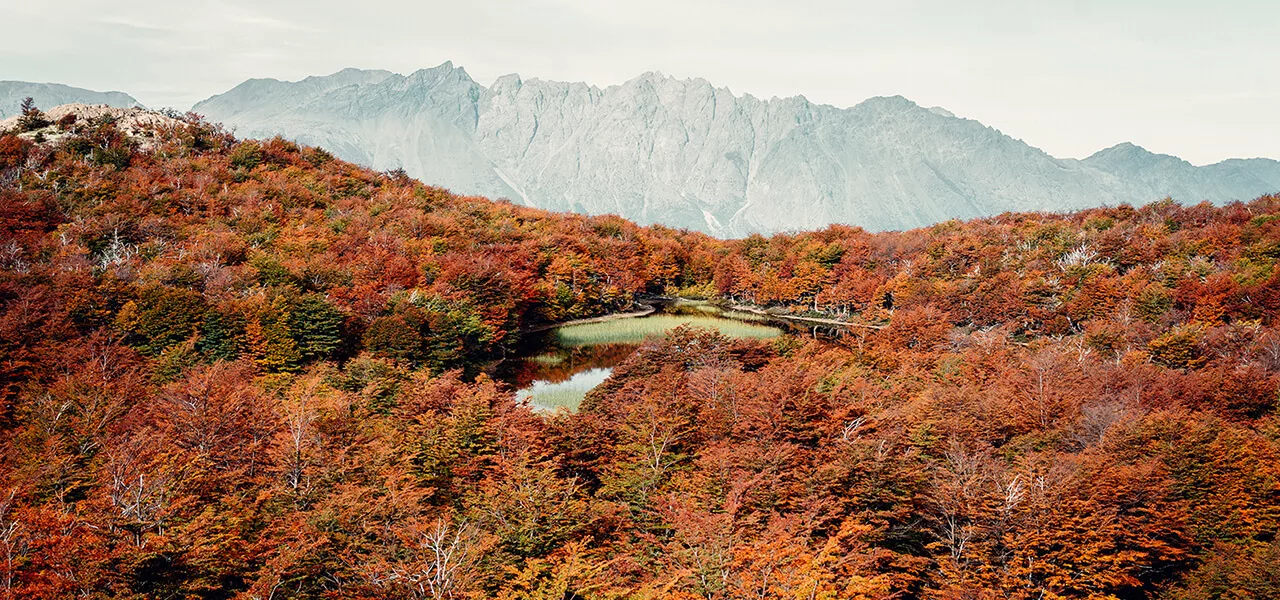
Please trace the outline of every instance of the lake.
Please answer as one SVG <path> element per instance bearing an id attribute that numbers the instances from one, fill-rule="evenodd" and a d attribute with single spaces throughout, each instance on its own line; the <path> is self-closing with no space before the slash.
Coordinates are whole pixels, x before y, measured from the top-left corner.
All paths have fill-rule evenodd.
<path id="1" fill-rule="evenodd" d="M 563 409 L 575 412 L 587 393 L 607 379 L 613 368 L 630 356 L 646 339 L 664 334 L 674 328 L 685 325 L 716 330 L 729 337 L 765 339 L 782 335 L 783 329 L 756 315 L 726 311 L 711 305 L 682 303 L 663 307 L 651 315 L 563 327 L 551 330 L 531 339 L 525 354 L 502 361 L 494 375 L 515 387 L 518 401 L 528 403 L 535 411 L 548 412 Z"/>

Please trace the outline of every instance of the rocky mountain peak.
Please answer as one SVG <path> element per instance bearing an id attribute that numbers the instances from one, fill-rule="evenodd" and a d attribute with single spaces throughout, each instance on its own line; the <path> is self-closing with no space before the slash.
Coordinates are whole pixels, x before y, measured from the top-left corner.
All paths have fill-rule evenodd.
<path id="1" fill-rule="evenodd" d="M 840 222 L 877 230 L 912 228 L 945 220 L 1030 210 L 1060 211 L 1106 204 L 1143 204 L 1172 194 L 1192 201 L 1246 199 L 1277 191 L 1280 162 L 1237 162 L 1225 167 L 1195 167 L 1179 159 L 1121 144 L 1082 161 L 1061 160 L 975 121 L 957 118 L 943 108 L 925 108 L 902 96 L 873 97 L 848 109 L 813 103 L 802 96 L 764 100 L 734 94 L 703 79 L 677 79 L 653 70 L 609 88 L 505 75 L 486 88 L 450 61 L 434 68 L 328 91 L 301 84 L 282 84 L 269 95 L 241 99 L 229 94 L 198 104 L 195 110 L 254 135 L 279 135 L 322 146 L 347 159 L 378 168 L 401 168 L 421 179 L 459 192 L 505 198 L 543 208 L 596 214 L 615 213 L 635 221 L 693 228 L 724 236 L 813 228 Z"/>
<path id="2" fill-rule="evenodd" d="M 900 95 L 880 96 L 869 98 L 854 106 L 852 110 L 873 113 L 885 114 L 920 111 L 925 112 L 932 112 L 922 108 L 916 103 Z"/>
<path id="3" fill-rule="evenodd" d="M 1086 158 L 1083 162 L 1100 168 L 1114 169 L 1173 168 L 1195 168 L 1188 162 L 1175 156 L 1164 154 L 1154 153 L 1141 146 L 1128 142 L 1123 142 L 1102 150 Z"/>
<path id="4" fill-rule="evenodd" d="M 304 79 L 299 83 L 316 85 L 320 87 L 330 88 L 352 85 L 376 84 L 396 76 L 393 72 L 382 70 L 368 70 L 349 67 L 325 76 L 311 76 Z"/>

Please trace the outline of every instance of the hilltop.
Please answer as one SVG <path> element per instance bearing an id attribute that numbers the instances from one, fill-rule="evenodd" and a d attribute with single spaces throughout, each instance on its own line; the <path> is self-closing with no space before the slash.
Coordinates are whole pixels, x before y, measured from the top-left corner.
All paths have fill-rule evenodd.
<path id="1" fill-rule="evenodd" d="M 74 103 L 57 106 L 47 111 L 42 111 L 44 126 L 32 128 L 22 128 L 22 114 L 0 120 L 0 134 L 11 131 L 20 138 L 35 141 L 42 144 L 56 145 L 87 127 L 92 127 L 107 123 L 131 140 L 145 147 L 153 146 L 165 131 L 179 127 L 182 123 L 176 116 L 138 107 L 115 107 L 105 104 L 88 104 Z"/>

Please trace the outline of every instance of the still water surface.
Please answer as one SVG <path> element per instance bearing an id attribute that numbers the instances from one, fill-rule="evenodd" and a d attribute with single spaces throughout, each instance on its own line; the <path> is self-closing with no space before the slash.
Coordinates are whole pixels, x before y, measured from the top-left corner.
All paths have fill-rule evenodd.
<path id="1" fill-rule="evenodd" d="M 606 380 L 614 368 L 633 353 L 645 339 L 656 336 L 682 325 L 714 329 L 729 337 L 744 338 L 771 338 L 782 334 L 783 330 L 751 315 L 722 312 L 714 307 L 703 305 L 666 307 L 660 312 L 647 316 L 558 328 L 537 339 L 526 354 L 506 361 L 499 367 L 498 377 L 517 388 L 517 400 L 528 403 L 535 411 L 549 412 L 561 409 L 575 412 L 587 393 Z"/>

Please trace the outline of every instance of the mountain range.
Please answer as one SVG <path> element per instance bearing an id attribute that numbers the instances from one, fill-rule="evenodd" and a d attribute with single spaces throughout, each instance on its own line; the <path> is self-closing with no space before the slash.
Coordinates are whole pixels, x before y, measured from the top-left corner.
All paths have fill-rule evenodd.
<path id="1" fill-rule="evenodd" d="M 636 222 L 692 228 L 723 237 L 817 228 L 834 223 L 852 224 L 874 231 L 904 229 L 1013 211 L 1064 211 L 1103 205 L 1142 204 L 1168 197 L 1184 202 L 1245 200 L 1280 190 L 1280 162 L 1267 159 L 1234 159 L 1202 167 L 1125 142 L 1081 160 L 1057 158 L 986 125 L 899 97 L 874 97 L 847 109 L 814 103 L 801 96 L 766 99 L 737 94 L 702 79 L 678 79 L 651 72 L 611 87 L 504 76 L 487 87 L 448 62 L 404 76 L 383 70 L 350 69 L 293 82 L 255 78 L 197 104 L 192 109 L 250 139 L 278 135 L 329 150 L 341 158 L 382 170 L 404 169 L 409 175 L 459 193 L 488 196 L 551 210 L 620 215 Z M 137 102 L 122 93 L 111 102 Z M 15 95 L 0 85 L 0 99 Z"/>
<path id="2" fill-rule="evenodd" d="M 959 118 L 944 109 L 922 107 L 902 97 L 876 97 L 846 109 L 813 103 L 802 97 L 763 100 L 716 87 L 703 79 L 676 79 L 651 72 L 608 88 L 506 75 L 487 88 L 448 62 L 404 77 L 390 72 L 350 69 L 293 83 L 256 78 L 198 104 L 192 109 L 249 137 L 280 135 L 325 148 L 346 159 L 380 169 L 404 168 L 410 175 L 463 193 L 502 197 L 540 208 L 596 214 L 616 213 L 635 221 L 693 228 L 724 236 L 813 228 L 832 223 L 851 223 L 872 230 L 905 229 L 950 219 L 986 216 L 1006 211 L 1063 210 L 1124 203 L 1141 204 L 1170 196 L 1185 202 L 1248 199 L 1280 189 L 1280 163 L 1270 160 L 1230 160 L 1203 168 L 1129 144 L 1109 148 L 1083 160 L 1061 160 L 973 120 Z"/>
<path id="3" fill-rule="evenodd" d="M 0 120 L 16 115 L 20 112 L 20 104 L 26 97 L 31 97 L 39 107 L 47 108 L 67 104 L 104 104 L 119 108 L 142 107 L 140 103 L 129 95 L 118 91 L 101 92 L 54 83 L 37 83 L 0 80 Z"/>

